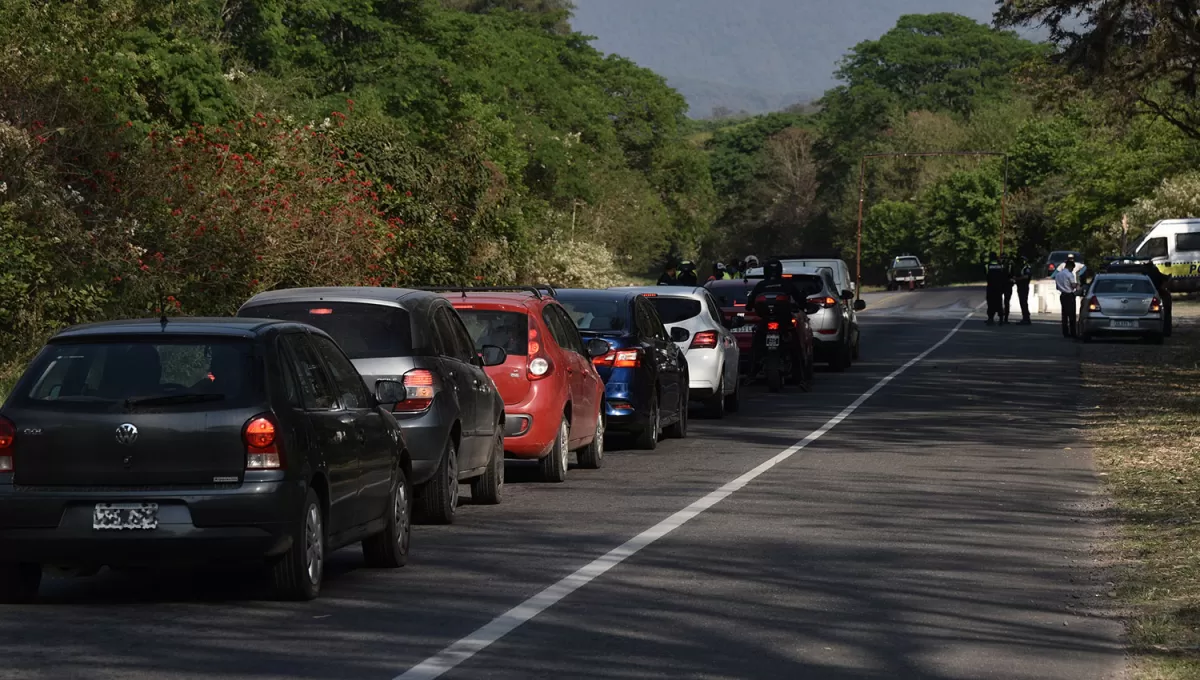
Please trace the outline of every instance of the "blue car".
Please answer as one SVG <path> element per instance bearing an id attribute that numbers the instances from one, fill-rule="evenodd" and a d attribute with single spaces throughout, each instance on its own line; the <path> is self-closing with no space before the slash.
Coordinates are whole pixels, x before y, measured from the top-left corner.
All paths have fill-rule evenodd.
<path id="1" fill-rule="evenodd" d="M 617 290 L 559 289 L 555 296 L 567 310 L 585 339 L 601 338 L 610 344 L 610 353 L 592 360 L 606 386 L 604 410 L 609 430 L 634 434 L 637 448 L 653 451 L 661 435 L 673 438 L 686 438 L 690 379 L 685 355 L 676 343 L 687 341 L 688 331 L 680 327 L 667 332 L 654 305 L 643 294 Z"/>

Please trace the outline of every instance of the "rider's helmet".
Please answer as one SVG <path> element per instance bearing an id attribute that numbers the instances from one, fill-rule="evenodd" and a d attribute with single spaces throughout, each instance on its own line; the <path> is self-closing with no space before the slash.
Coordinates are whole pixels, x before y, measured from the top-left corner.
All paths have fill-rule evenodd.
<path id="1" fill-rule="evenodd" d="M 767 261 L 763 266 L 764 279 L 777 279 L 782 278 L 783 272 L 783 267 L 782 262 L 777 259 L 773 259 Z"/>
<path id="2" fill-rule="evenodd" d="M 748 255 L 745 260 L 744 267 L 746 269 L 756 268 L 760 266 L 758 258 L 754 255 Z"/>

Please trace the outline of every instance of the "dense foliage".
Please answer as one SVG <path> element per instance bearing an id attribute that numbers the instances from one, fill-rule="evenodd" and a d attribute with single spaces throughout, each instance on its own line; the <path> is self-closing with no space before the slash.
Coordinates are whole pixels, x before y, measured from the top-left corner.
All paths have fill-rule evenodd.
<path id="1" fill-rule="evenodd" d="M 694 255 L 712 220 L 715 200 L 705 154 L 686 142 L 686 104 L 660 77 L 620 57 L 603 55 L 569 29 L 566 0 L 207 0 L 171 4 L 150 0 L 0 0 L 0 243 L 7 252 L 0 265 L 0 360 L 20 359 L 56 326 L 105 317 L 171 311 L 190 314 L 228 314 L 251 293 L 272 287 L 323 284 L 405 285 L 522 281 L 589 271 L 606 281 L 642 271 L 669 249 Z"/>

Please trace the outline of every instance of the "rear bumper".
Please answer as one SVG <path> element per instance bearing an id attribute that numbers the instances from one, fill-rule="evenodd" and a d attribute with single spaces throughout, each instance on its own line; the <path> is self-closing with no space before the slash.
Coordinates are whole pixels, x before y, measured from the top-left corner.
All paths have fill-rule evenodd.
<path id="1" fill-rule="evenodd" d="M 1083 320 L 1083 331 L 1091 335 L 1137 335 L 1160 334 L 1164 332 L 1164 322 L 1161 316 L 1155 317 L 1144 317 L 1111 319 L 1107 317 L 1101 317 L 1089 316 Z M 1130 325 L 1114 326 L 1113 321 L 1124 322 Z"/>
<path id="2" fill-rule="evenodd" d="M 256 561 L 279 555 L 289 548 L 307 487 L 299 482 L 247 482 L 237 488 L 197 492 L 73 492 L 69 490 L 30 489 L 0 484 L 0 555 L 6 561 L 14 561 L 87 566 Z M 125 503 L 150 502 L 159 504 L 159 526 L 152 530 L 98 531 L 92 528 L 92 514 L 96 503 Z"/>
<path id="3" fill-rule="evenodd" d="M 685 356 L 688 364 L 690 396 L 694 398 L 704 398 L 712 396 L 720 386 L 724 363 L 722 349 L 699 349 L 689 350 Z"/>
<path id="4" fill-rule="evenodd" d="M 454 419 L 447 408 L 437 402 L 424 414 L 408 415 L 396 414 L 396 419 L 402 429 L 412 462 L 411 480 L 414 485 L 423 484 L 434 476 L 445 450 Z"/>
<path id="5" fill-rule="evenodd" d="M 506 457 L 524 459 L 536 459 L 546 456 L 554 444 L 561 418 L 565 411 L 565 402 L 563 397 L 570 388 L 564 381 L 550 380 L 532 381 L 522 401 L 505 405 L 505 436 L 504 445 Z"/>
<path id="6" fill-rule="evenodd" d="M 647 411 L 650 393 L 649 389 L 633 382 L 618 382 L 611 379 L 606 385 L 604 399 L 604 410 L 606 418 L 606 427 L 609 431 L 638 432 L 648 426 L 649 418 Z"/>

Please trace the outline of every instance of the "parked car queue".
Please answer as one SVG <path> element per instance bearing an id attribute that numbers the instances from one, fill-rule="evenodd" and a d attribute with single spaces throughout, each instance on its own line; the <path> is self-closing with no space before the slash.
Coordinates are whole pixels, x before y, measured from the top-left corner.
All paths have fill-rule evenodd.
<path id="1" fill-rule="evenodd" d="M 240 562 L 265 565 L 278 597 L 303 600 L 318 597 L 330 551 L 360 543 L 368 567 L 397 568 L 407 563 L 413 520 L 447 524 L 455 521 L 461 483 L 469 483 L 472 503 L 496 504 L 504 498 L 505 459 L 536 461 L 543 481 L 564 482 L 573 453 L 580 468 L 600 468 L 610 434 L 623 433 L 637 449 L 654 450 L 661 437 L 686 438 L 691 401 L 700 401 L 708 418 L 739 410 L 752 334 L 744 309 L 721 299 L 721 280 L 705 286 L 564 290 L 541 287 L 440 289 L 316 288 L 273 291 L 254 296 L 231 318 L 166 318 L 104 322 L 65 329 L 49 340 L 0 407 L 0 603 L 35 600 L 45 567 L 63 567 L 87 575 L 106 567 Z M 811 324 L 802 309 L 796 315 L 811 341 Z M 835 358 L 849 366 L 849 348 Z"/>

